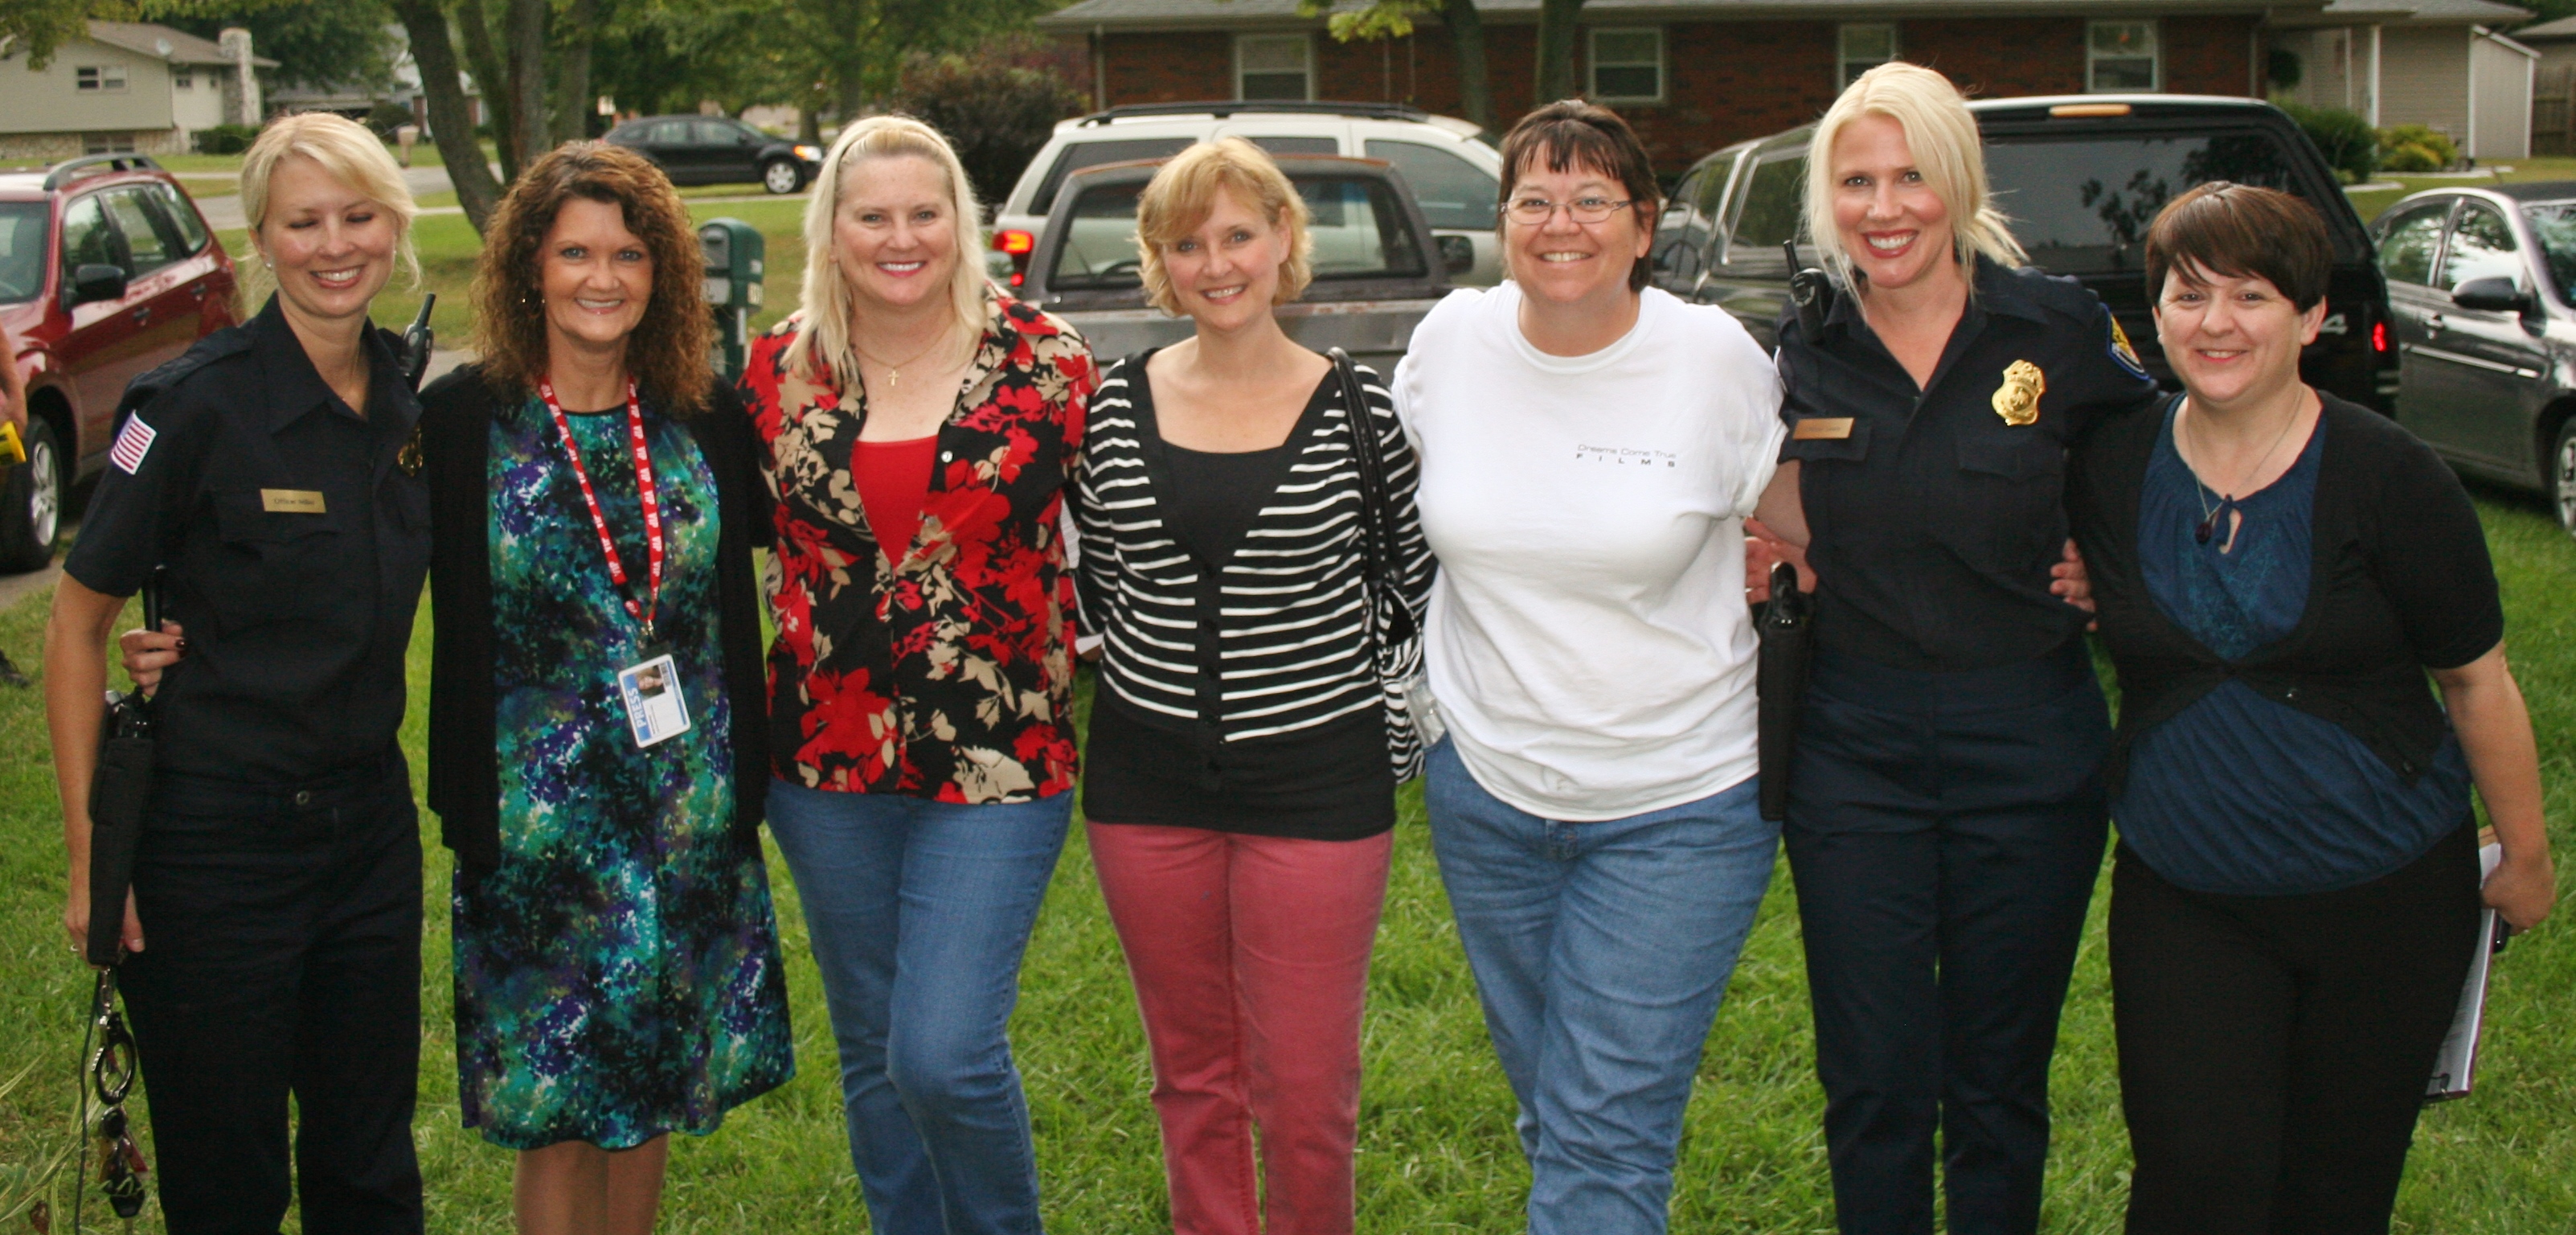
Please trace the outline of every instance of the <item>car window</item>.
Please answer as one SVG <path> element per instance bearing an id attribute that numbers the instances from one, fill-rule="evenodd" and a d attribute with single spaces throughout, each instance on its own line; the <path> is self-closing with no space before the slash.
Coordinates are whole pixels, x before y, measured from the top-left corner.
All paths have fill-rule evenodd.
<path id="1" fill-rule="evenodd" d="M 2378 248 L 2378 263 L 2383 276 L 2391 281 L 2417 285 L 2431 285 L 2435 255 L 2443 224 L 2450 207 L 2450 201 L 2446 199 L 2413 208 L 2383 226 Z"/>
<path id="2" fill-rule="evenodd" d="M 1194 143 L 1193 137 L 1103 140 L 1067 143 L 1062 149 L 1028 205 L 1030 213 L 1045 214 L 1050 210 L 1065 178 L 1073 172 L 1088 167 L 1129 160 L 1163 158 L 1177 153 Z"/>
<path id="3" fill-rule="evenodd" d="M 1427 272 L 1424 261 L 1414 244 L 1400 204 L 1386 181 L 1331 178 L 1297 179 L 1296 184 L 1309 209 L 1313 274 L 1317 280 L 1405 277 L 1419 277 Z"/>
<path id="4" fill-rule="evenodd" d="M 144 187 L 117 188 L 99 195 L 123 239 L 132 262 L 127 269 L 130 277 L 137 277 L 171 264 L 181 256 L 174 236 L 169 235 L 166 223 L 157 224 Z"/>
<path id="5" fill-rule="evenodd" d="M 2463 281 L 2498 276 L 2520 284 L 2522 271 L 2517 242 L 2507 221 L 2491 207 L 2472 202 L 2466 203 L 2457 218 L 2444 253 L 2441 287 L 2455 290 Z"/>
<path id="6" fill-rule="evenodd" d="M 661 121 L 652 127 L 646 140 L 652 144 L 674 145 L 687 144 L 692 140 L 690 134 L 690 122 L 681 120 Z"/>
<path id="7" fill-rule="evenodd" d="M 31 300 L 41 293 L 44 280 L 45 245 L 50 211 L 44 202 L 0 202 L 0 303 L 19 303 Z"/>
<path id="8" fill-rule="evenodd" d="M 1290 155 L 1305 154 L 1336 155 L 1340 153 L 1337 139 L 1329 137 L 1287 136 L 1246 136 L 1253 145 L 1273 155 Z"/>
<path id="9" fill-rule="evenodd" d="M 2298 193 L 2290 152 L 2268 131 L 2206 134 L 2108 133 L 2085 138 L 1990 140 L 1985 154 L 1995 202 L 2033 262 L 2055 274 L 2090 274 L 2135 271 L 2143 265 L 2141 246 L 2155 215 L 2175 196 L 2206 181 L 2223 180 Z"/>
<path id="10" fill-rule="evenodd" d="M 2576 308 L 2576 203 L 2527 204 L 2523 209 L 2525 221 L 2535 235 L 2557 295 L 2563 304 Z"/>
<path id="11" fill-rule="evenodd" d="M 198 214 L 176 188 L 166 184 L 153 185 L 154 198 L 161 216 L 173 226 L 181 253 L 193 255 L 203 250 L 209 236 Z"/>
<path id="12" fill-rule="evenodd" d="M 1098 185 L 1079 194 L 1066 217 L 1064 238 L 1048 280 L 1050 290 L 1114 290 L 1141 286 L 1136 226 L 1137 204 L 1143 184 Z"/>
<path id="13" fill-rule="evenodd" d="M 1752 169 L 1729 238 L 1727 260 L 1731 266 L 1783 266 L 1779 250 L 1782 243 L 1799 236 L 1806 174 L 1806 159 L 1802 148 L 1769 154 Z"/>
<path id="14" fill-rule="evenodd" d="M 1704 221 L 1694 217 L 1694 205 L 1704 184 L 1718 169 L 1712 165 L 1688 172 L 1675 188 L 1657 222 L 1656 235 L 1648 257 L 1656 274 L 1667 279 L 1690 280 L 1698 274 L 1700 245 L 1707 235 Z"/>
<path id="15" fill-rule="evenodd" d="M 1403 174 L 1431 228 L 1489 231 L 1495 227 L 1499 192 L 1499 180 L 1461 157 L 1420 142 L 1372 138 L 1364 143 L 1365 155 L 1390 162 Z"/>
<path id="16" fill-rule="evenodd" d="M 126 265 L 115 230 L 109 223 L 100 196 L 94 194 L 74 201 L 66 208 L 62 228 L 63 267 L 68 285 L 70 274 L 82 265 Z"/>

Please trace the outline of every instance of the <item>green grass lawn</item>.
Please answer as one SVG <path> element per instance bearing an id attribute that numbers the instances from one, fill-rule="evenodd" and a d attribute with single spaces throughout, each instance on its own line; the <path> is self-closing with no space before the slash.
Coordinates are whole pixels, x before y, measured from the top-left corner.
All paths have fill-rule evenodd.
<path id="1" fill-rule="evenodd" d="M 1364 1231 L 1515 1231 L 1526 1177 L 1511 1130 L 1512 1102 L 1491 1054 L 1429 851 L 1417 788 L 1406 791 L 1385 921 L 1372 975 L 1358 1169 Z M 1029 952 L 1014 1040 L 1027 1078 L 1050 1226 L 1085 1235 L 1167 1231 L 1145 1050 L 1126 979 L 1078 831 L 1061 865 Z M 2576 1229 L 2576 1075 L 2576 948 L 2566 921 L 2516 942 L 2498 966 L 2478 1094 L 2425 1115 L 2396 1229 L 2447 1235 L 2520 1235 Z M 1776 876 L 1708 1047 L 1680 1153 L 1675 1230 L 1774 1234 L 1831 1231 L 1830 1195 L 1793 900 L 1782 869 Z M 0 1200 L 70 1132 L 71 1070 L 88 979 L 61 942 L 59 828 L 38 691 L 0 688 L 0 739 L 20 754 L 0 763 L 0 1019 L 21 1028 L 0 1038 L 0 1081 L 30 1066 L 38 1071 L 0 1098 Z M 677 1232 L 865 1230 L 855 1178 L 846 1160 L 830 1036 L 792 885 L 773 850 L 771 864 L 788 961 L 800 1072 L 794 1082 L 738 1111 L 718 1135 L 676 1145 L 664 1226 Z M 2576 545 L 2527 500 L 2483 492 L 2479 501 L 2503 581 L 2517 665 L 2537 723 L 2560 845 L 2576 787 Z M 2057 1124 L 2044 1229 L 2105 1235 L 2118 1230 L 2128 1154 L 2119 1115 L 2098 896 L 2067 1009 L 2054 1075 Z M 447 857 L 424 818 L 429 865 L 421 1107 L 416 1125 L 436 1232 L 508 1231 L 510 1155 L 457 1128 L 446 931 Z M 41 659 L 42 599 L 0 614 L 0 648 L 32 674 Z M 402 738 L 420 775 L 429 624 L 422 622 L 410 654 L 414 706 Z"/>
<path id="2" fill-rule="evenodd" d="M 2403 188 L 2362 191 L 2348 194 L 2365 222 L 2373 219 L 2388 206 L 2408 194 L 2430 188 L 2472 186 L 2491 183 L 2565 180 L 2576 181 L 2576 156 L 2538 156 L 2498 164 L 2494 174 L 2479 177 L 2459 176 L 2427 176 L 2383 174 L 2374 178 L 2374 183 L 2397 183 Z"/>

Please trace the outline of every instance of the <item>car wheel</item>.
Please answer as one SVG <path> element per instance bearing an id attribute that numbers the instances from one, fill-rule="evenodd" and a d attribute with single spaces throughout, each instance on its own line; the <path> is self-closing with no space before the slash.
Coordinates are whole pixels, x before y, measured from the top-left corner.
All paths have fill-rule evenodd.
<path id="1" fill-rule="evenodd" d="M 5 484 L 0 484 L 0 543 L 0 571 L 26 571 L 40 568 L 50 563 L 60 523 L 64 492 L 63 456 L 48 422 L 31 417 L 25 427 L 24 444 L 27 461 L 13 469 Z"/>
<path id="2" fill-rule="evenodd" d="M 2550 458 L 2549 487 L 2562 526 L 2576 536 L 2576 417 L 2572 417 L 2560 426 Z"/>
<path id="3" fill-rule="evenodd" d="M 801 186 L 802 173 L 792 159 L 773 159 L 762 166 L 761 181 L 765 189 L 773 195 L 785 195 L 795 193 Z"/>

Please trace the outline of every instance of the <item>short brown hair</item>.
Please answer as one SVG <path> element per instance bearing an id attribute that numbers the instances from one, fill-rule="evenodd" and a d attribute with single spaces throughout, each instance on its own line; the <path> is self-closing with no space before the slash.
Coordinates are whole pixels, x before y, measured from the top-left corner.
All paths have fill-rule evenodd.
<path id="1" fill-rule="evenodd" d="M 1631 127 L 1613 111 L 1582 99 L 1569 99 L 1543 105 L 1521 118 L 1505 136 L 1501 149 L 1503 167 L 1497 219 L 1498 232 L 1508 226 L 1509 208 L 1517 181 L 1527 167 L 1536 163 L 1557 174 L 1581 165 L 1616 178 L 1628 192 L 1637 225 L 1651 235 L 1661 199 L 1651 159 Z M 1651 264 L 1640 258 L 1629 274 L 1630 291 L 1642 291 L 1652 278 Z"/>
<path id="2" fill-rule="evenodd" d="M 703 295 L 701 251 L 685 206 L 662 170 L 632 151 L 597 140 L 568 143 L 542 156 L 517 179 L 491 214 L 471 291 L 476 319 L 474 334 L 485 379 L 500 390 L 532 391 L 547 365 L 546 321 L 541 284 L 541 250 L 563 204 L 576 197 L 619 206 L 625 226 L 641 240 L 654 262 L 652 295 L 628 342 L 626 362 L 639 387 L 674 415 L 702 408 L 713 380 L 709 354 L 714 331 Z"/>
<path id="3" fill-rule="evenodd" d="M 2311 203 L 2283 191 L 2213 180 L 2185 192 L 2162 208 L 2149 229 L 2144 254 L 2149 302 L 2159 303 L 2169 274 L 2179 269 L 2188 280 L 2194 271 L 2239 278 L 2256 277 L 2268 281 L 2303 313 L 2325 297 L 2334 262 L 2331 241 L 2323 219 Z"/>
<path id="4" fill-rule="evenodd" d="M 1150 302 L 1165 313 L 1180 317 L 1182 312 L 1163 261 L 1163 250 L 1203 225 L 1215 207 L 1219 192 L 1229 190 L 1289 237 L 1289 252 L 1279 268 L 1274 305 L 1296 301 L 1311 281 L 1312 238 L 1308 229 L 1308 211 L 1300 194 L 1267 153 L 1240 137 L 1225 137 L 1194 145 L 1164 164 L 1141 193 L 1138 204 L 1138 242 L 1141 277 Z"/>

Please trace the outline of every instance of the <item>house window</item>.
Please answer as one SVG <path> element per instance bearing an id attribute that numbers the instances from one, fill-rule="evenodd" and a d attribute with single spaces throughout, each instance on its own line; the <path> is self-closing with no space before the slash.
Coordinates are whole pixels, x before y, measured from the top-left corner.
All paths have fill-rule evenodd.
<path id="1" fill-rule="evenodd" d="M 1840 26 L 1838 38 L 1839 84 L 1846 87 L 1869 69 L 1897 58 L 1896 26 L 1891 23 L 1847 23 Z"/>
<path id="2" fill-rule="evenodd" d="M 84 155 L 133 153 L 135 149 L 134 135 L 130 133 L 115 133 L 103 134 L 94 133 L 84 135 Z"/>
<path id="3" fill-rule="evenodd" d="M 178 90 L 193 90 L 193 66 L 181 65 L 172 67 L 172 86 Z"/>
<path id="4" fill-rule="evenodd" d="M 76 90 L 86 92 L 122 92 L 126 89 L 127 79 L 125 66 L 120 65 L 78 66 L 75 70 Z"/>
<path id="5" fill-rule="evenodd" d="M 1589 96 L 1598 101 L 1660 102 L 1664 96 L 1663 43 L 1661 29 L 1595 29 L 1591 31 Z"/>
<path id="6" fill-rule="evenodd" d="M 2094 92 L 2153 92 L 2161 89 L 2159 48 L 2156 23 L 2151 20 L 2132 21 L 2096 21 L 2088 23 L 2088 89 Z"/>
<path id="7" fill-rule="evenodd" d="M 1246 35 L 1236 40 L 1237 98 L 1245 100 L 1278 100 L 1301 101 L 1312 99 L 1311 40 L 1303 33 L 1286 35 Z"/>

